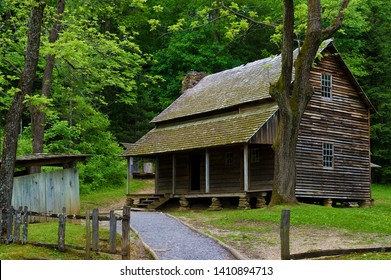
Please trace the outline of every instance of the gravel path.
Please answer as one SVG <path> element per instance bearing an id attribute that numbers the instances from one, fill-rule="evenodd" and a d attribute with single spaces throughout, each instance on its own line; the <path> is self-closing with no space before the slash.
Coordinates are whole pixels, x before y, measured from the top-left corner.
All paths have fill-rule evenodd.
<path id="1" fill-rule="evenodd" d="M 154 212 L 131 212 L 131 226 L 135 229 L 146 244 L 148 244 L 151 248 L 161 260 L 221 260 L 236 259 L 233 255 L 215 241 L 192 230 L 177 220 L 162 213 Z"/>

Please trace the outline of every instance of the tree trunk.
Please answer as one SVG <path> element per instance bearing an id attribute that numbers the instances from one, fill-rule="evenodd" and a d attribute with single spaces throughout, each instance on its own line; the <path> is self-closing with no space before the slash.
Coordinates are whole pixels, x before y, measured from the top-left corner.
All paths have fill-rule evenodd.
<path id="1" fill-rule="evenodd" d="M 25 58 L 24 70 L 22 72 L 19 84 L 20 91 L 16 93 L 10 108 L 7 114 L 5 128 L 2 158 L 2 163 L 0 167 L 0 207 L 8 208 L 11 206 L 13 183 L 13 177 L 15 164 L 18 139 L 18 133 L 23 111 L 23 101 L 26 94 L 30 94 L 32 92 L 38 61 L 39 55 L 40 35 L 44 9 L 45 5 L 43 1 L 36 0 L 30 14 L 30 20 L 28 30 L 28 37 Z"/>
<path id="2" fill-rule="evenodd" d="M 39 106 L 30 106 L 31 124 L 32 128 L 33 146 L 33 153 L 43 153 L 44 138 L 45 120 L 45 114 L 43 109 Z M 52 76 L 55 63 L 55 54 L 50 54 L 46 56 L 46 64 L 43 75 L 42 84 L 42 97 L 49 98 L 51 94 Z M 54 43 L 58 38 L 61 27 L 61 22 L 65 7 L 65 0 L 59 0 L 57 4 L 57 9 L 56 14 L 57 18 L 52 28 L 49 38 L 49 43 Z M 40 172 L 40 166 L 35 166 L 37 167 L 32 168 L 31 172 L 36 173 Z"/>
<path id="3" fill-rule="evenodd" d="M 272 197 L 271 199 L 270 206 L 281 204 L 289 204 L 296 203 L 295 189 L 296 177 L 296 150 L 297 138 L 300 121 L 296 118 L 292 118 L 289 114 L 279 113 L 279 131 L 276 142 L 273 147 L 275 152 L 274 169 L 274 177 Z"/>
<path id="4" fill-rule="evenodd" d="M 284 0 L 284 24 L 282 48 L 281 53 L 282 57 L 281 74 L 278 82 L 270 87 L 270 94 L 276 101 L 279 107 L 279 118 L 278 135 L 273 147 L 275 152 L 274 181 L 270 206 L 281 204 L 289 204 L 297 202 L 295 193 L 296 187 L 296 148 L 301 120 L 307 105 L 313 94 L 313 89 L 309 80 L 310 72 L 318 50 L 323 40 L 327 39 L 331 36 L 341 27 L 344 15 L 344 11 L 349 4 L 349 0 L 342 0 L 340 10 L 332 26 L 322 29 L 321 10 L 322 10 L 320 0 L 308 0 L 308 14 L 306 35 L 302 47 L 294 64 L 293 63 L 293 39 L 294 9 L 293 0 Z M 292 75 L 293 67 L 295 72 L 295 79 L 292 90 Z"/>

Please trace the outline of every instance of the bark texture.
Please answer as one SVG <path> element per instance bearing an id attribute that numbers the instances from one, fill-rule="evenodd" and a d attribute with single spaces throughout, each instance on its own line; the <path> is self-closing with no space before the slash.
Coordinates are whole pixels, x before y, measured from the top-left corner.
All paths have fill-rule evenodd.
<path id="1" fill-rule="evenodd" d="M 36 0 L 30 14 L 30 18 L 28 30 L 28 37 L 26 49 L 24 69 L 22 72 L 19 84 L 20 91 L 16 93 L 10 108 L 7 114 L 5 128 L 2 158 L 2 162 L 0 168 L 0 207 L 7 208 L 11 206 L 13 183 L 13 177 L 15 164 L 18 139 L 18 133 L 23 111 L 23 101 L 26 94 L 30 94 L 32 92 L 38 61 L 39 55 L 40 35 L 45 4 L 44 1 Z"/>

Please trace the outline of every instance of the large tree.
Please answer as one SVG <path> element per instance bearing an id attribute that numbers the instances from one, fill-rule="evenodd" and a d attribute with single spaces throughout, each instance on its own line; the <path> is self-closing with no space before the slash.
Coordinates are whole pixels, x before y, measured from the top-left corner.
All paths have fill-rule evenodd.
<path id="1" fill-rule="evenodd" d="M 344 13 L 350 1 L 351 0 L 342 0 L 339 11 L 336 16 L 332 24 L 325 28 L 322 23 L 322 8 L 320 0 L 308 0 L 308 10 L 306 31 L 303 43 L 295 62 L 293 57 L 294 45 L 294 0 L 284 0 L 284 15 L 281 52 L 282 58 L 281 72 L 280 77 L 277 83 L 271 86 L 270 91 L 271 96 L 275 99 L 279 107 L 279 118 L 278 135 L 274 144 L 275 156 L 275 165 L 273 189 L 271 201 L 271 205 L 286 203 L 296 203 L 295 189 L 296 185 L 296 148 L 300 124 L 304 111 L 314 92 L 309 80 L 309 75 L 317 54 L 318 49 L 323 41 L 331 37 L 341 27 L 344 17 Z M 292 83 L 293 73 L 295 77 L 292 90 Z"/>
<path id="2" fill-rule="evenodd" d="M 43 104 L 37 105 L 30 104 L 30 109 L 31 125 L 33 140 L 33 153 L 43 153 L 44 135 L 45 114 L 43 106 L 44 106 L 44 102 Z M 43 98 L 50 98 L 51 88 L 53 77 L 53 71 L 55 64 L 55 54 L 48 54 L 46 57 L 46 63 L 45 68 L 43 73 L 42 84 L 42 94 L 41 92 Z M 65 9 L 65 0 L 58 0 L 55 20 L 49 36 L 49 43 L 51 44 L 55 43 L 58 38 L 61 27 L 61 23 L 63 14 Z M 40 168 L 36 168 L 35 171 L 39 171 Z"/>
<path id="3" fill-rule="evenodd" d="M 24 69 L 22 71 L 19 83 L 19 89 L 15 94 L 11 106 L 8 111 L 4 131 L 4 139 L 2 156 L 2 160 L 0 168 L 0 207 L 8 208 L 11 204 L 13 184 L 13 176 L 16 158 L 16 154 L 18 139 L 18 135 L 21 118 L 22 118 L 24 97 L 32 92 L 38 63 L 40 42 L 40 37 L 43 15 L 45 7 L 44 1 L 39 0 L 35 0 L 32 4 L 27 36 L 27 43 L 25 55 Z"/>

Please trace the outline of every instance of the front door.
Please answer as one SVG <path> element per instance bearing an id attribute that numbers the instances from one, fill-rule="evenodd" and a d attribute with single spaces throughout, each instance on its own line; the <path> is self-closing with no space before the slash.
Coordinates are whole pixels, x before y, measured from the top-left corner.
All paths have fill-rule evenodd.
<path id="1" fill-rule="evenodd" d="M 190 160 L 190 187 L 191 191 L 199 191 L 200 189 L 200 155 L 198 154 L 192 154 Z"/>

